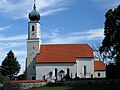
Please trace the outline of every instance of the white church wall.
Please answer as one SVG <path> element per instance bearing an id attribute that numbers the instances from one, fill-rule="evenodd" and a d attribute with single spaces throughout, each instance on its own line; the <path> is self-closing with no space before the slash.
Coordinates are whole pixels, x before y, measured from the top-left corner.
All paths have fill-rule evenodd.
<path id="1" fill-rule="evenodd" d="M 71 78 L 72 75 L 72 78 L 75 78 L 76 68 L 76 63 L 42 63 L 40 64 L 36 64 L 36 78 L 37 80 L 42 79 L 43 79 L 44 74 L 45 75 L 45 79 L 49 77 L 48 73 L 51 71 L 53 73 L 52 76 L 53 77 L 55 77 L 55 67 L 57 69 L 57 73 L 58 73 L 59 73 L 59 71 L 63 70 L 65 72 L 63 76 L 66 74 L 67 74 L 67 68 L 69 68 L 70 72 L 69 74 Z M 57 75 L 59 79 L 59 75 L 57 74 Z"/>
<path id="2" fill-rule="evenodd" d="M 95 78 L 105 78 L 106 76 L 106 71 L 95 71 Z"/>
<path id="3" fill-rule="evenodd" d="M 77 65 L 77 76 L 80 78 L 90 78 L 94 77 L 94 63 L 93 58 L 78 58 L 76 59 Z M 85 68 L 83 67 L 86 67 L 86 73 L 85 75 L 84 70 Z"/>
<path id="4" fill-rule="evenodd" d="M 26 69 L 26 79 L 29 80 L 33 79 L 34 76 L 35 78 L 36 72 L 36 65 L 35 67 L 36 64 L 35 57 L 37 53 L 39 53 L 40 48 L 39 47 L 39 42 L 41 39 L 40 38 L 40 34 L 39 36 L 40 32 L 40 24 L 37 22 L 31 22 L 31 20 L 28 24 L 28 32 L 27 47 L 27 54 Z"/>
<path id="5" fill-rule="evenodd" d="M 36 61 L 35 63 L 35 57 L 38 52 L 39 54 L 39 41 L 28 41 L 27 44 L 27 78 L 28 80 L 33 78 L 31 78 L 34 74 L 35 76 L 36 70 L 35 69 L 35 65 Z"/>

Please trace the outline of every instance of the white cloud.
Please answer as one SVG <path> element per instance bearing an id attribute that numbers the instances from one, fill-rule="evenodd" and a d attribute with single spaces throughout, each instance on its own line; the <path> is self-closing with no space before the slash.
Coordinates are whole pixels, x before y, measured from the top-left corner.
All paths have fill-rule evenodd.
<path id="1" fill-rule="evenodd" d="M 0 36 L 0 41 L 14 41 L 23 40 L 27 39 L 27 35 L 18 35 L 16 36 L 10 37 L 4 36 Z"/>
<path id="2" fill-rule="evenodd" d="M 18 4 L 16 0 L 0 0 L 0 12 L 2 13 L 6 13 L 8 14 L 9 12 L 9 16 L 10 16 L 15 19 L 22 18 L 26 18 L 29 12 L 32 10 L 33 6 L 33 1 L 31 0 L 19 0 Z M 40 12 L 41 16 L 45 16 L 50 15 L 59 11 L 65 10 L 70 4 L 70 2 L 69 4 L 70 0 L 69 1 L 65 0 L 37 0 L 36 2 L 38 11 Z"/>
<path id="3" fill-rule="evenodd" d="M 25 70 L 25 64 L 26 60 L 25 62 L 25 57 L 23 57 L 18 59 L 17 59 L 21 66 L 20 73 L 18 74 L 22 74 Z"/>
<path id="4" fill-rule="evenodd" d="M 56 28 L 53 30 L 48 30 L 48 32 L 42 32 L 42 38 L 48 39 L 52 39 L 57 37 L 58 35 L 59 37 L 60 31 L 60 30 L 63 31 L 61 29 L 59 30 L 60 29 Z"/>
<path id="5" fill-rule="evenodd" d="M 9 49 L 10 50 L 12 48 L 24 46 L 25 47 L 26 42 L 9 42 L 9 40 L 6 44 L 6 42 L 0 42 L 0 46 L 3 48 L 0 48 L 0 50 L 8 50 Z"/>
<path id="6" fill-rule="evenodd" d="M 59 33 L 55 31 L 57 29 L 53 30 L 52 29 L 52 33 L 48 32 L 50 33 L 43 34 L 43 38 L 47 39 L 49 40 L 44 43 L 56 43 L 54 44 L 59 43 L 57 44 L 62 43 L 79 43 L 84 41 L 95 40 L 99 40 L 103 39 L 104 35 L 103 36 L 104 29 L 103 28 L 99 28 L 97 29 L 88 30 L 87 32 L 74 32 L 65 34 L 61 34 L 61 32 L 59 32 Z M 61 31 L 60 29 L 59 31 Z"/>
<path id="7" fill-rule="evenodd" d="M 0 31 L 9 30 L 7 29 L 11 28 L 12 25 L 7 25 L 9 26 L 0 27 Z"/>
<path id="8" fill-rule="evenodd" d="M 87 32 L 82 32 L 72 33 L 73 35 L 77 35 L 88 36 L 88 39 L 97 38 L 101 37 L 102 39 L 104 34 L 104 29 L 103 28 L 99 28 L 97 29 L 88 30 Z M 86 36 L 85 38 L 87 38 Z"/>
<path id="9" fill-rule="evenodd" d="M 25 50 L 13 50 L 13 51 L 17 57 L 20 56 L 18 57 L 22 56 L 22 57 L 27 55 L 27 51 Z M 25 58 L 24 59 L 25 61 Z"/>
<path id="10" fill-rule="evenodd" d="M 43 16 L 52 15 L 53 13 L 57 13 L 56 12 L 65 10 L 67 8 L 59 8 L 57 9 L 49 10 L 45 12 L 43 12 L 39 15 Z"/>

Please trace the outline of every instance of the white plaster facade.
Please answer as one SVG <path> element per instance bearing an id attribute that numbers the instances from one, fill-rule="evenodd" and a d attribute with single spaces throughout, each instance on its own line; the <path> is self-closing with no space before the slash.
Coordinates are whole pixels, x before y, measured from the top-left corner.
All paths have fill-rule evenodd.
<path id="1" fill-rule="evenodd" d="M 65 72 L 64 75 L 68 74 L 67 73 L 67 68 L 69 68 L 69 73 L 70 77 L 75 78 L 76 73 L 77 75 L 77 77 L 82 78 L 92 78 L 97 77 L 97 72 L 94 72 L 94 62 L 93 58 L 76 58 L 76 63 L 46 63 L 36 64 L 36 77 L 37 81 L 39 79 L 43 79 L 44 74 L 45 75 L 45 79 L 47 79 L 49 77 L 48 74 L 51 70 L 52 74 L 53 72 L 52 77 L 55 77 L 55 68 L 57 68 L 58 72 L 57 70 L 57 75 L 61 69 L 62 70 Z M 101 75 L 100 77 L 105 77 L 105 70 L 103 75 L 103 72 L 100 71 Z M 86 71 L 85 73 L 84 66 L 86 66 Z"/>
<path id="2" fill-rule="evenodd" d="M 75 70 L 77 70 L 76 67 L 76 63 L 42 63 L 40 64 L 36 64 L 36 78 L 37 80 L 42 79 L 43 79 L 44 74 L 45 75 L 45 79 L 49 78 L 48 72 L 49 74 L 50 70 L 53 74 L 52 75 L 53 79 L 55 76 L 55 69 L 57 69 L 57 74 L 58 80 L 60 78 L 59 73 L 62 69 L 64 71 L 64 75 L 63 76 L 67 74 L 67 69 L 69 69 L 69 73 L 70 77 L 75 78 L 75 75 L 77 71 Z"/>
<path id="3" fill-rule="evenodd" d="M 77 65 L 77 76 L 81 78 L 89 78 L 94 77 L 94 62 L 93 58 L 78 58 L 76 59 Z M 86 72 L 84 72 L 85 70 L 85 66 L 86 68 Z"/>
<path id="4" fill-rule="evenodd" d="M 49 77 L 48 73 L 51 72 L 52 72 L 52 78 L 55 79 L 55 67 L 57 70 L 57 76 L 58 74 L 57 78 L 59 79 L 60 78 L 59 73 L 59 71 L 63 70 L 64 72 L 63 76 L 65 76 L 67 74 L 67 70 L 69 67 L 69 75 L 71 78 L 75 78 L 76 76 L 80 78 L 105 78 L 106 76 L 106 72 L 105 70 L 101 71 L 94 71 L 94 62 L 93 58 L 76 58 L 76 63 L 42 63 L 36 64 L 36 78 L 37 80 L 41 79 L 39 80 L 44 79 L 48 79 Z M 85 69 L 86 66 L 86 71 Z"/>
<path id="5" fill-rule="evenodd" d="M 98 78 L 105 78 L 106 76 L 106 71 L 95 71 L 94 74 L 95 76 L 93 77 Z"/>

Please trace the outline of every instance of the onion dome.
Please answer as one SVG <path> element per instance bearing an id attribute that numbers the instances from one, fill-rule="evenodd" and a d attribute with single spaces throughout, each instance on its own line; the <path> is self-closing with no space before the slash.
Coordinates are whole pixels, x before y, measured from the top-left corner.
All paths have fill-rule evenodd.
<path id="1" fill-rule="evenodd" d="M 40 14 L 37 12 L 35 2 L 34 4 L 34 8 L 33 9 L 29 14 L 29 19 L 32 21 L 39 21 L 40 19 Z"/>

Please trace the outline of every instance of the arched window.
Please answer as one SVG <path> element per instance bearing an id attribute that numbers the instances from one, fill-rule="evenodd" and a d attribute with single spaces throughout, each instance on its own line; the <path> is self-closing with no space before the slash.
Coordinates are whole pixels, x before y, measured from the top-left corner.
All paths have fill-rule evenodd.
<path id="1" fill-rule="evenodd" d="M 100 77 L 100 73 L 98 73 L 98 77 Z"/>
<path id="2" fill-rule="evenodd" d="M 70 76 L 70 70 L 71 69 L 67 68 L 67 76 Z"/>
<path id="3" fill-rule="evenodd" d="M 32 27 L 32 31 L 34 31 L 34 24 Z"/>
<path id="4" fill-rule="evenodd" d="M 55 68 L 55 76 L 57 79 L 57 75 L 58 71 L 57 68 Z"/>
<path id="5" fill-rule="evenodd" d="M 86 75 L 87 69 L 85 64 L 84 67 L 84 75 Z"/>
<path id="6" fill-rule="evenodd" d="M 43 75 L 43 80 L 45 80 L 45 75 Z"/>

